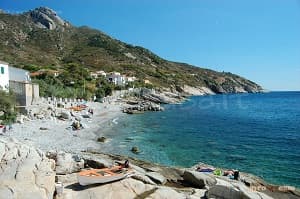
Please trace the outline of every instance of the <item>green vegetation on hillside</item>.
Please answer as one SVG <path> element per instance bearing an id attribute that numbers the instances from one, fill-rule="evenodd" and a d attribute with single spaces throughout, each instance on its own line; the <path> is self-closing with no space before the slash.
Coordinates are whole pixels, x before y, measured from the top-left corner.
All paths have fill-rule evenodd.
<path id="1" fill-rule="evenodd" d="M 0 119 L 2 122 L 0 123 L 7 125 L 5 124 L 10 124 L 14 122 L 16 118 L 17 113 L 15 109 L 16 103 L 16 99 L 13 93 L 11 92 L 7 92 L 0 89 Z"/>
<path id="2" fill-rule="evenodd" d="M 116 71 L 129 76 L 134 76 L 138 78 L 141 84 L 146 79 L 150 81 L 154 87 L 162 87 L 180 90 L 185 84 L 194 87 L 207 87 L 217 93 L 232 92 L 237 92 L 241 88 L 249 92 L 256 92 L 262 89 L 260 86 L 246 79 L 230 73 L 218 72 L 206 69 L 195 67 L 187 64 L 168 61 L 161 58 L 145 48 L 128 44 L 112 38 L 100 31 L 86 27 L 60 26 L 53 30 L 38 28 L 29 13 L 18 15 L 0 14 L 0 28 L 2 26 L 0 40 L 0 59 L 18 67 L 34 70 L 34 66 L 44 66 L 35 68 L 40 69 L 45 66 L 64 71 L 70 72 L 70 65 L 76 66 L 76 73 L 69 74 L 64 74 L 56 80 L 44 79 L 40 78 L 36 81 L 41 83 L 43 89 L 48 85 L 43 85 L 43 81 L 50 86 L 49 91 L 43 90 L 49 94 L 56 94 L 60 96 L 64 94 L 68 96 L 74 94 L 84 96 L 88 96 L 97 90 L 91 86 L 97 84 L 85 77 L 84 71 L 88 69 L 91 71 L 103 70 L 106 72 Z M 70 85 L 71 79 L 75 79 L 74 85 Z M 61 93 L 58 91 L 62 89 L 66 89 Z M 92 85 L 83 85 L 87 82 Z M 99 96 L 102 91 L 97 91 L 97 92 Z"/>

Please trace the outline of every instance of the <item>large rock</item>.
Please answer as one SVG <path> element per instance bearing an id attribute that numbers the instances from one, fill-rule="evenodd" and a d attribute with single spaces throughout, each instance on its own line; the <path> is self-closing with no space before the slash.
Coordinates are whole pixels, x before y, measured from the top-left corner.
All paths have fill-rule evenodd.
<path id="1" fill-rule="evenodd" d="M 211 94 L 209 95 L 214 94 L 214 92 L 208 88 L 206 87 L 193 87 L 186 85 L 184 85 L 182 89 L 184 92 L 190 95 L 195 95 L 197 96 Z"/>
<path id="2" fill-rule="evenodd" d="M 94 169 L 99 169 L 107 167 L 110 167 L 114 165 L 114 161 L 99 156 L 87 155 L 83 155 L 83 157 L 85 161 L 85 167 L 96 168 Z"/>
<path id="3" fill-rule="evenodd" d="M 173 189 L 172 189 L 168 187 L 161 187 L 156 190 L 146 198 L 149 199 L 182 199 L 191 198 L 189 197 L 188 197 L 181 193 L 179 193 Z"/>
<path id="4" fill-rule="evenodd" d="M 214 186 L 208 190 L 207 195 L 206 193 L 207 198 L 225 199 L 245 199 L 241 196 L 243 196 L 242 192 L 241 192 L 237 189 L 233 187 L 221 185 L 216 185 Z M 244 198 L 247 199 L 249 198 Z"/>
<path id="5" fill-rule="evenodd" d="M 139 197 L 144 195 L 142 194 L 148 195 L 148 192 L 153 193 L 150 191 L 155 189 L 156 188 L 152 185 L 145 184 L 139 181 L 129 178 L 123 180 L 110 183 L 99 186 L 91 186 L 85 189 L 84 189 L 77 184 L 69 185 L 71 186 L 66 186 L 63 194 L 63 198 L 86 199 L 86 198 L 95 199 L 124 199 L 143 198 L 147 198 L 145 197 Z M 80 190 L 81 191 L 76 191 L 76 190 Z"/>
<path id="6" fill-rule="evenodd" d="M 207 197 L 210 198 L 231 199 L 272 199 L 272 197 L 260 192 L 258 192 L 249 188 L 242 183 L 238 181 L 229 181 L 221 179 L 217 179 L 217 184 L 209 189 L 206 194 Z"/>
<path id="7" fill-rule="evenodd" d="M 54 11 L 49 8 L 44 7 L 40 7 L 27 13 L 27 15 L 29 15 L 37 26 L 37 27 L 41 28 L 45 28 L 51 30 L 55 29 L 59 27 L 68 25 L 68 23 L 61 19 Z"/>
<path id="8" fill-rule="evenodd" d="M 155 182 L 161 184 L 165 184 L 167 181 L 165 177 L 159 173 L 157 172 L 147 172 L 146 175 L 147 176 Z"/>
<path id="9" fill-rule="evenodd" d="M 0 142 L 0 157 L 1 161 L 0 163 L 1 167 L 0 174 L 0 198 L 11 199 L 15 198 L 30 199 L 46 199 L 53 198 L 55 187 L 55 173 L 53 170 L 55 166 L 54 161 L 49 159 L 40 151 L 32 147 L 22 144 L 15 140 L 7 140 L 2 139 Z"/>
<path id="10" fill-rule="evenodd" d="M 71 173 L 73 174 L 60 175 L 56 175 L 57 182 L 60 182 L 64 184 L 70 183 L 77 182 L 77 173 Z"/>
<path id="11" fill-rule="evenodd" d="M 183 193 L 179 193 L 179 192 L 169 187 L 161 186 L 157 186 L 146 184 L 131 178 L 127 178 L 120 181 L 105 184 L 96 186 L 89 186 L 88 188 L 84 188 L 80 187 L 77 183 L 70 184 L 65 186 L 64 192 L 62 198 L 66 199 L 73 198 L 83 199 L 87 198 L 94 199 L 132 199 L 136 198 L 136 199 L 140 198 L 155 199 L 183 199 L 190 198 L 188 194 Z"/>
<path id="12" fill-rule="evenodd" d="M 155 185 L 157 184 L 147 176 L 141 173 L 136 172 L 132 177 L 132 178 L 140 181 L 146 184 L 150 184 Z"/>
<path id="13" fill-rule="evenodd" d="M 75 156 L 71 155 L 73 154 L 62 152 L 64 151 L 61 151 L 57 153 L 56 160 L 56 173 L 59 174 L 68 174 L 80 171 L 83 167 L 84 169 L 84 160 Z"/>
<path id="14" fill-rule="evenodd" d="M 71 119 L 71 113 L 69 111 L 65 110 L 63 110 L 62 112 L 61 110 L 60 116 L 61 118 L 69 120 L 67 119 Z"/>
<path id="15" fill-rule="evenodd" d="M 215 178 L 207 174 L 201 173 L 201 172 L 185 170 L 183 176 L 183 181 L 184 179 L 185 183 L 190 184 L 190 185 L 195 187 L 196 188 L 201 188 L 210 187 L 216 184 L 217 182 Z"/>

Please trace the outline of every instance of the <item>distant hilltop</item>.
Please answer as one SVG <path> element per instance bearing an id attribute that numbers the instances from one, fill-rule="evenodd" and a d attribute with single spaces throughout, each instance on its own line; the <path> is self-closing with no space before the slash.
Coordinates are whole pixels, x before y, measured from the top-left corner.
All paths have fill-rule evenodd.
<path id="1" fill-rule="evenodd" d="M 4 13 L 0 11 L 0 29 L 1 33 L 0 42 L 0 59 L 17 67 L 26 68 L 33 66 L 41 68 L 51 66 L 52 69 L 63 70 L 70 63 L 78 64 L 92 72 L 102 70 L 109 72 L 117 71 L 128 76 L 134 76 L 140 79 L 148 80 L 154 87 L 185 92 L 189 94 L 212 93 L 231 93 L 258 92 L 262 91 L 261 86 L 249 80 L 231 73 L 223 72 L 218 72 L 193 66 L 188 64 L 169 61 L 162 58 L 145 48 L 128 44 L 111 37 L 98 30 L 87 27 L 76 27 L 58 16 L 56 12 L 49 8 L 41 7 L 21 14 L 15 15 Z"/>

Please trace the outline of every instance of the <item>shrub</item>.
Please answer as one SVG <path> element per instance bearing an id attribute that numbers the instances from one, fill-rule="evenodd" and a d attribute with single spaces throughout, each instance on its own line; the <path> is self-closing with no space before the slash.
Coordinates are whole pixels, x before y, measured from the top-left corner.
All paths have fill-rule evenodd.
<path id="1" fill-rule="evenodd" d="M 13 93 L 12 92 L 8 92 L 1 90 L 0 91 L 0 113 L 1 111 L 0 120 L 2 120 L 3 125 L 4 124 L 9 124 L 14 122 L 17 114 L 15 110 L 16 103 L 16 99 Z"/>

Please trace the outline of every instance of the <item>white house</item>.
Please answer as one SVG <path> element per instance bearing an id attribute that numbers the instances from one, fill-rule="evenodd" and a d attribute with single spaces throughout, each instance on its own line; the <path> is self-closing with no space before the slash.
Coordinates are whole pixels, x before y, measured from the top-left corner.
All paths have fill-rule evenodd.
<path id="1" fill-rule="evenodd" d="M 31 105 L 34 100 L 39 98 L 39 85 L 31 83 L 30 74 L 28 71 L 21 69 L 9 66 L 9 64 L 5 62 L 0 61 L 0 86 L 6 90 L 10 89 L 15 93 L 17 102 L 20 107 L 26 107 L 30 105 Z"/>
<path id="2" fill-rule="evenodd" d="M 1 61 L 0 62 L 0 89 L 2 89 L 7 90 L 9 86 L 9 74 L 8 63 Z"/>
<path id="3" fill-rule="evenodd" d="M 122 75 L 118 72 L 114 72 L 110 73 L 107 77 L 108 81 L 116 85 L 125 85 L 126 81 L 126 77 Z"/>
<path id="4" fill-rule="evenodd" d="M 105 77 L 107 76 L 106 72 L 102 70 L 100 71 L 96 71 L 97 74 L 102 76 Z"/>
<path id="5" fill-rule="evenodd" d="M 9 81 L 14 81 L 26 83 L 30 83 L 31 81 L 30 75 L 29 71 L 28 71 L 21 69 L 10 66 L 8 67 L 9 73 Z"/>
<path id="6" fill-rule="evenodd" d="M 134 82 L 136 79 L 136 77 L 132 76 L 134 77 L 126 77 L 126 81 L 129 82 Z"/>
<path id="7" fill-rule="evenodd" d="M 98 74 L 93 72 L 90 72 L 90 76 L 95 79 L 99 78 L 98 77 Z"/>

